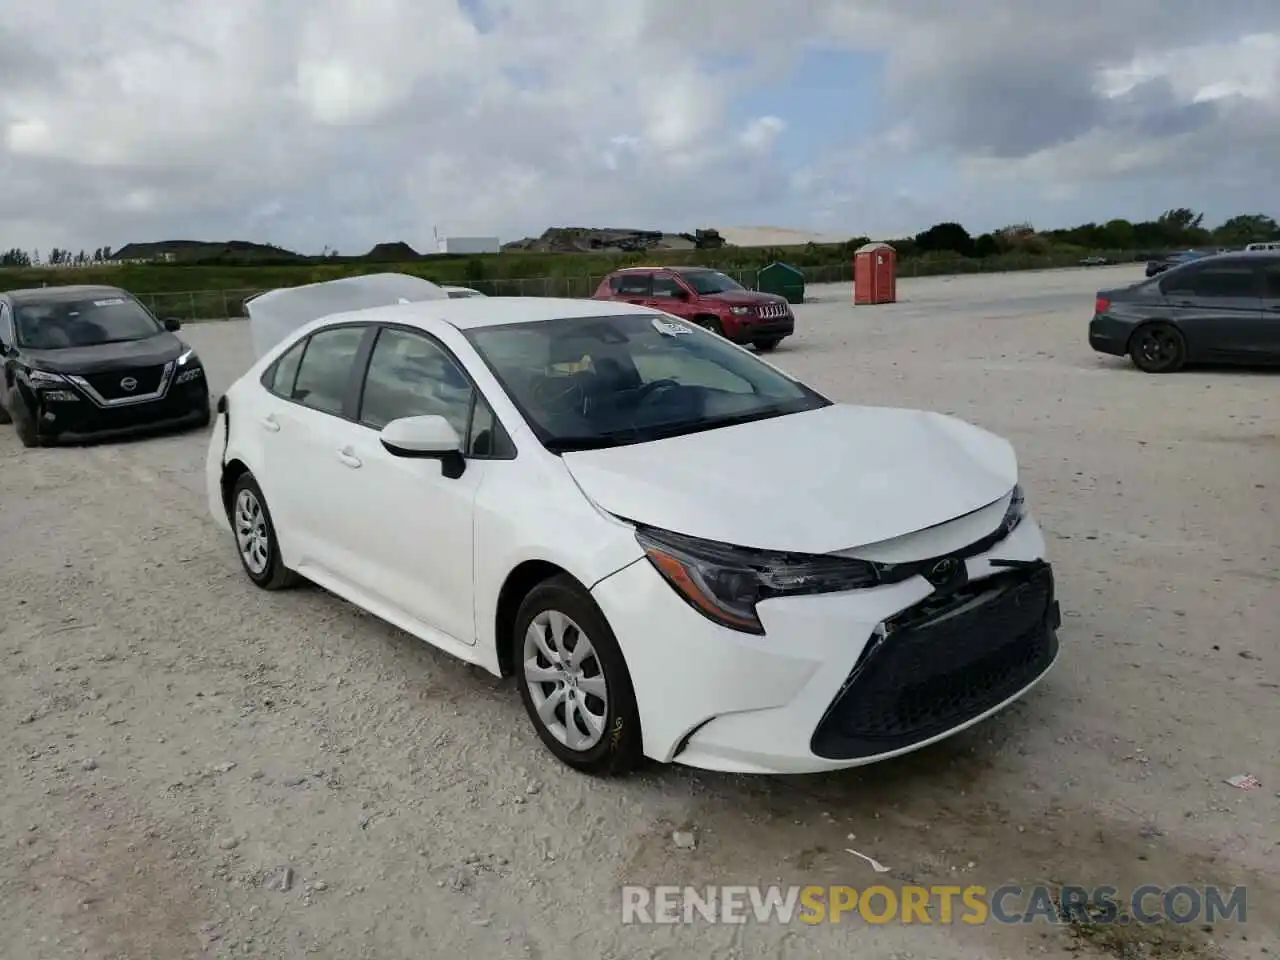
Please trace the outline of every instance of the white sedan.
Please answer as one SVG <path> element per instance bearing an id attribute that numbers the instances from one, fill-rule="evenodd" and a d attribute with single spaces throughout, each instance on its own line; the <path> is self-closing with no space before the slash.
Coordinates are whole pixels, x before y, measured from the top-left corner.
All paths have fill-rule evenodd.
<path id="1" fill-rule="evenodd" d="M 498 676 L 514 676 L 537 735 L 561 761 L 584 772 L 621 773 L 646 758 L 723 771 L 793 774 L 857 766 L 912 751 L 966 728 L 1020 698 L 1048 672 L 1058 656 L 1059 611 L 1043 538 L 1023 499 L 1014 451 L 1005 440 L 960 420 L 930 412 L 834 403 L 748 351 L 651 308 L 581 300 L 466 298 L 403 302 L 310 319 L 269 349 L 220 399 L 207 460 L 208 503 L 253 583 L 269 591 L 307 579 L 437 647 Z"/>

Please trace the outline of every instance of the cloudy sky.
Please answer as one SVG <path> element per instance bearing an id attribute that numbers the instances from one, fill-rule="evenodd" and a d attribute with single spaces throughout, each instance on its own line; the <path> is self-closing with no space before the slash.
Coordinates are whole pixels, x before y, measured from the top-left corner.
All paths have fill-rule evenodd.
<path id="1" fill-rule="evenodd" d="M 130 240 L 243 238 L 314 252 L 326 245 L 351 253 L 391 239 L 429 249 L 433 233 L 517 238 L 556 225 L 666 228 L 773 225 L 850 235 L 894 236 L 956 218 L 976 232 L 1023 220 L 1047 227 L 1120 216 L 1144 219 L 1172 206 L 1192 206 L 1214 221 L 1240 211 L 1280 214 L 1280 1 L 1088 0 L 614 0 L 72 0 L 7 5 L 0 26 L 0 247 L 116 247 Z"/>

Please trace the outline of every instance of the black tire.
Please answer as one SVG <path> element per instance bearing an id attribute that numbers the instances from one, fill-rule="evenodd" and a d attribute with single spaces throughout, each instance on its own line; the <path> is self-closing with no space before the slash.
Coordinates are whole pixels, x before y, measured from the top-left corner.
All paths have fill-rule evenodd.
<path id="1" fill-rule="evenodd" d="M 12 417 L 8 409 L 10 405 L 14 402 L 8 391 L 0 395 L 0 425 L 8 425 L 12 423 Z"/>
<path id="2" fill-rule="evenodd" d="M 777 348 L 783 338 L 779 338 L 781 337 L 755 341 L 755 346 L 758 351 L 763 353 L 767 352 L 771 352 Z"/>
<path id="3" fill-rule="evenodd" d="M 508 640 L 512 648 L 516 678 L 527 714 L 544 745 L 562 762 L 577 771 L 596 776 L 618 776 L 632 771 L 643 763 L 642 740 L 638 710 L 631 679 L 622 652 L 609 624 L 589 594 L 573 578 L 561 575 L 538 584 L 524 599 L 515 618 L 513 634 Z M 555 641 L 542 632 L 551 651 L 572 655 L 585 635 L 592 651 L 577 670 L 558 671 L 555 662 L 535 652 L 534 662 L 551 676 L 558 675 L 565 679 L 531 680 L 526 676 L 526 638 L 537 619 L 546 614 L 558 614 L 572 623 L 563 633 L 564 651 L 557 651 Z M 578 698 L 573 718 L 568 717 L 568 702 L 562 699 L 552 712 L 552 721 L 562 729 L 558 735 L 540 718 L 533 690 L 535 686 L 546 701 L 559 695 Z M 570 722 L 579 736 L 589 733 L 578 709 L 603 718 L 599 738 L 579 749 L 568 744 Z M 603 699 L 586 690 L 586 682 L 602 678 L 604 686 Z"/>
<path id="4" fill-rule="evenodd" d="M 1129 353 L 1134 366 L 1145 373 L 1158 374 L 1175 372 L 1181 369 L 1186 361 L 1187 348 L 1185 339 L 1177 327 L 1165 322 L 1155 322 L 1142 325 L 1130 336 Z"/>
<path id="5" fill-rule="evenodd" d="M 18 437 L 23 446 L 29 448 L 38 447 L 42 445 L 34 417 L 19 389 L 15 387 L 10 392 L 5 406 Z"/>
<path id="6" fill-rule="evenodd" d="M 297 585 L 302 578 L 283 564 L 277 536 L 265 498 L 253 475 L 247 472 L 239 477 L 232 490 L 228 514 L 236 540 L 237 555 L 246 574 L 255 585 L 266 590 L 279 590 Z M 259 569 L 246 558 L 246 549 L 241 546 L 241 536 L 244 526 L 255 517 L 260 518 L 259 536 L 265 559 Z M 241 506 L 245 507 L 245 516 L 241 515 Z"/>
<path id="7" fill-rule="evenodd" d="M 710 315 L 702 315 L 694 318 L 694 323 L 711 332 L 724 337 L 723 326 L 718 317 Z"/>

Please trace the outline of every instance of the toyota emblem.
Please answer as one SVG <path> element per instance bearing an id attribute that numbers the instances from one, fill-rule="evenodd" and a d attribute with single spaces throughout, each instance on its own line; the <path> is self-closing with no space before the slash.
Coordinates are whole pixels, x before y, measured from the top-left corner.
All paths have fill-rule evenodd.
<path id="1" fill-rule="evenodd" d="M 119 382 L 122 389 L 128 392 L 132 392 L 137 388 L 138 384 L 137 380 L 132 377 L 125 377 Z"/>

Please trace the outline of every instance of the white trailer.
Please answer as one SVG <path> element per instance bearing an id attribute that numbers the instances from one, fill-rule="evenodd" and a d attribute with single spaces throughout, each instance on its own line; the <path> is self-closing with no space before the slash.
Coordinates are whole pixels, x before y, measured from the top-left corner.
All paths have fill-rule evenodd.
<path id="1" fill-rule="evenodd" d="M 499 237 L 443 237 L 438 240 L 439 252 L 443 254 L 488 254 L 499 253 L 501 248 Z"/>

